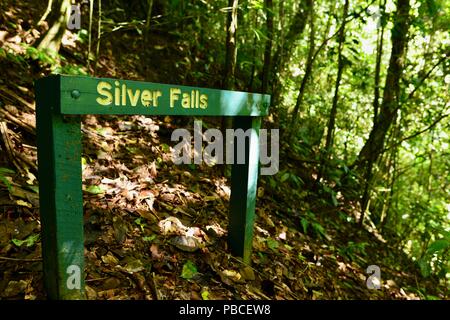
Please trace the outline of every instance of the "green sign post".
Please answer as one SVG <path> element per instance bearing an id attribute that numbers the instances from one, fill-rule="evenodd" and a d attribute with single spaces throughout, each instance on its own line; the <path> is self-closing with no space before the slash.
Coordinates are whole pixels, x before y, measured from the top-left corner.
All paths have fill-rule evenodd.
<path id="1" fill-rule="evenodd" d="M 259 130 L 262 116 L 267 115 L 271 96 L 252 93 L 133 81 L 75 76 L 53 75 L 36 81 L 38 166 L 39 174 L 40 209 L 42 233 L 42 250 L 44 266 L 44 282 L 49 299 L 84 299 L 84 246 L 81 156 L 81 114 L 127 114 L 193 116 L 234 116 L 234 128 L 251 129 L 250 137 L 245 144 L 245 164 L 232 164 L 230 211 L 229 217 L 228 240 L 232 253 L 243 258 L 244 262 L 249 263 L 251 254 L 259 159 Z"/>

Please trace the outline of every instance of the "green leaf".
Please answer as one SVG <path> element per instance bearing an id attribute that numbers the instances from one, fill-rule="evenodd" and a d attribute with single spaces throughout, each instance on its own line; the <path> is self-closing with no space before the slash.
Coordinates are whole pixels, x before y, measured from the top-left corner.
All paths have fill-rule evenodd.
<path id="1" fill-rule="evenodd" d="M 0 174 L 15 174 L 15 171 L 12 170 L 7 168 L 1 167 L 0 168 Z"/>
<path id="2" fill-rule="evenodd" d="M 28 247 L 31 247 L 35 245 L 35 244 L 39 239 L 40 234 L 35 234 L 31 235 L 24 240 L 14 239 L 10 240 L 17 246 L 20 247 L 25 244 L 27 248 Z"/>
<path id="3" fill-rule="evenodd" d="M 3 176 L 0 175 L 0 181 L 4 183 L 10 192 L 12 191 L 12 186 L 10 182 Z"/>
<path id="4" fill-rule="evenodd" d="M 420 259 L 418 262 L 418 263 L 420 270 L 421 273 L 423 277 L 428 277 L 431 273 L 431 268 L 428 262 L 424 259 Z"/>
<path id="5" fill-rule="evenodd" d="M 170 146 L 167 146 L 169 145 L 163 143 L 162 145 L 161 143 L 161 148 L 163 152 L 167 153 L 170 152 Z"/>
<path id="6" fill-rule="evenodd" d="M 147 236 L 143 237 L 143 241 L 150 242 L 152 242 L 156 237 L 156 235 L 154 234 L 150 236 Z"/>
<path id="7" fill-rule="evenodd" d="M 133 221 L 140 227 L 142 232 L 144 232 L 145 223 L 142 222 L 141 219 L 142 218 L 138 218 Z"/>
<path id="8" fill-rule="evenodd" d="M 188 260 L 187 261 L 183 266 L 182 270 L 181 277 L 185 279 L 191 279 L 195 276 L 194 275 L 198 273 L 195 265 L 192 261 Z"/>
<path id="9" fill-rule="evenodd" d="M 325 231 L 323 227 L 323 226 L 316 222 L 315 222 L 311 224 L 313 225 L 312 226 L 314 230 L 317 234 L 321 236 L 325 236 Z"/>
<path id="10" fill-rule="evenodd" d="M 86 192 L 93 194 L 101 194 L 105 192 L 105 190 L 103 190 L 101 186 L 93 185 L 90 186 L 85 189 Z"/>
<path id="11" fill-rule="evenodd" d="M 205 300 L 209 300 L 209 292 L 205 290 L 205 292 L 204 290 L 201 294 L 202 299 Z"/>
<path id="12" fill-rule="evenodd" d="M 28 186 L 28 190 L 29 189 L 38 194 L 39 194 L 39 187 L 37 186 Z"/>
<path id="13" fill-rule="evenodd" d="M 307 259 L 300 253 L 298 253 L 298 256 L 297 256 L 300 261 L 304 261 Z"/>
<path id="14" fill-rule="evenodd" d="M 272 176 L 271 176 L 267 179 L 269 180 L 269 184 L 272 189 L 275 189 L 277 184 L 275 180 L 274 180 Z"/>
<path id="15" fill-rule="evenodd" d="M 449 241 L 445 239 L 435 240 L 428 248 L 427 251 L 428 254 L 432 254 L 436 252 L 442 251 L 450 247 L 450 241 Z"/>
<path id="16" fill-rule="evenodd" d="M 272 250 L 276 250 L 279 246 L 279 245 L 278 241 L 277 241 L 273 239 L 269 238 L 266 240 L 268 247 Z"/>
<path id="17" fill-rule="evenodd" d="M 301 218 L 301 222 L 300 220 L 302 227 L 304 235 L 305 234 L 307 233 L 307 229 L 309 224 L 309 221 L 303 218 Z"/>
<path id="18" fill-rule="evenodd" d="M 332 191 L 331 194 L 331 199 L 334 206 L 336 207 L 338 206 L 338 202 L 336 196 L 336 192 Z"/>
<path id="19" fill-rule="evenodd" d="M 290 176 L 290 173 L 288 172 L 286 172 L 281 176 L 280 181 L 281 183 L 285 182 Z"/>

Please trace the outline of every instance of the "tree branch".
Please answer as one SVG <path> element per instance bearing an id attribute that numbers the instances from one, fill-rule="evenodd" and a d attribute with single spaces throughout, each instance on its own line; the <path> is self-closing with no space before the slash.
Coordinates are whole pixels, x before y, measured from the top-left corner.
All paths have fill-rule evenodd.
<path id="1" fill-rule="evenodd" d="M 393 148 L 395 148 L 399 146 L 403 141 L 409 140 L 420 135 L 421 134 L 431 129 L 435 126 L 442 120 L 447 117 L 450 116 L 450 113 L 442 114 L 441 112 L 440 116 L 436 119 L 427 127 L 414 133 L 409 136 L 403 138 L 399 141 L 393 145 L 387 148 L 385 148 L 384 152 L 385 152 Z"/>

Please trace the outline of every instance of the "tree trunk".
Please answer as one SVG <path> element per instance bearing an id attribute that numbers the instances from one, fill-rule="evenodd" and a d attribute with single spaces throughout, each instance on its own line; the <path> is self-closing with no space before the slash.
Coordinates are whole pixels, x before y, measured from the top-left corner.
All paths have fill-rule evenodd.
<path id="1" fill-rule="evenodd" d="M 257 53 L 258 45 L 257 47 L 258 38 L 256 34 L 255 34 L 253 38 L 252 52 L 251 56 L 252 56 L 250 79 L 247 89 L 249 92 L 253 92 L 254 81 L 256 70 L 256 61 Z M 255 29 L 258 28 L 258 17 L 256 12 L 254 15 L 254 19 L 253 23 Z"/>
<path id="2" fill-rule="evenodd" d="M 386 0 L 384 0 L 382 4 L 380 4 L 380 27 L 377 33 L 377 46 L 376 61 L 374 83 L 374 98 L 373 102 L 374 114 L 374 123 L 378 115 L 379 109 L 380 85 L 380 81 L 381 61 L 383 50 L 384 26 L 383 20 L 385 13 L 385 8 Z M 364 181 L 363 196 L 362 194 L 361 205 L 362 216 L 364 216 L 368 206 L 370 198 L 370 193 L 372 181 L 372 176 L 373 162 L 369 162 L 367 166 L 363 181 Z M 363 222 L 362 217 L 360 222 Z"/>
<path id="3" fill-rule="evenodd" d="M 309 7 L 310 21 L 310 27 L 309 48 L 308 55 L 306 64 L 305 73 L 302 80 L 296 102 L 293 112 L 292 117 L 290 128 L 291 128 L 291 132 L 295 132 L 296 126 L 296 122 L 302 104 L 306 86 L 312 72 L 313 62 L 314 62 L 315 40 L 314 13 L 312 1 L 308 1 L 308 5 L 312 5 Z"/>
<path id="4" fill-rule="evenodd" d="M 225 66 L 223 84 L 223 88 L 230 90 L 235 90 L 235 71 L 237 55 L 237 42 L 236 35 L 237 31 L 238 7 L 238 0 L 228 0 L 228 6 L 230 9 L 227 16 L 227 25 L 226 48 Z M 221 129 L 224 136 L 227 129 L 232 127 L 232 117 L 222 117 Z M 223 165 L 223 172 L 225 176 L 231 176 L 231 169 L 230 165 Z M 226 153 L 224 150 L 224 157 L 226 158 Z"/>
<path id="5" fill-rule="evenodd" d="M 227 19 L 227 28 L 226 47 L 225 68 L 223 84 L 223 89 L 234 90 L 235 88 L 235 70 L 237 54 L 236 36 L 237 28 L 237 22 L 238 0 L 228 0 L 228 7 L 232 9 L 228 12 Z"/>
<path id="6" fill-rule="evenodd" d="M 400 92 L 400 78 L 403 71 L 403 64 L 404 54 L 407 44 L 407 33 L 409 25 L 409 11 L 410 7 L 409 0 L 398 0 L 393 30 L 391 35 L 392 43 L 391 55 L 383 95 L 383 100 L 380 108 L 380 112 L 375 121 L 371 132 L 368 139 L 360 152 L 356 164 L 358 170 L 363 171 L 363 175 L 365 182 L 364 192 L 361 201 L 362 212 L 360 218 L 360 224 L 362 224 L 367 206 L 369 196 L 368 191 L 370 182 L 372 179 L 372 173 L 373 167 L 380 155 L 382 154 L 386 135 L 391 125 L 395 121 L 399 105 L 398 101 Z"/>
<path id="7" fill-rule="evenodd" d="M 49 18 L 49 26 L 51 26 L 47 32 L 43 36 L 39 42 L 37 47 L 39 50 L 46 51 L 48 55 L 55 56 L 58 54 L 61 44 L 64 33 L 66 29 L 68 17 L 68 12 L 71 6 L 70 0 L 57 0 L 52 3 L 52 7 L 51 12 Z"/>
<path id="8" fill-rule="evenodd" d="M 271 63 L 271 55 L 273 43 L 273 0 L 265 0 L 265 6 L 267 19 L 266 22 L 266 27 L 267 39 L 265 45 L 264 58 L 264 62 L 262 74 L 261 85 L 261 93 L 267 93 L 268 86 L 269 80 L 269 74 Z"/>
<path id="9" fill-rule="evenodd" d="M 306 25 L 308 12 L 307 7 L 307 2 L 311 3 L 313 0 L 303 0 L 291 23 L 288 32 L 284 38 L 282 45 L 278 47 L 274 55 L 273 72 L 271 76 L 272 80 L 271 84 L 272 90 L 272 105 L 274 106 L 278 105 L 280 98 L 282 89 L 281 86 L 282 71 L 289 57 L 291 57 L 294 49 L 295 49 L 295 42 L 303 32 Z"/>
<path id="10" fill-rule="evenodd" d="M 359 154 L 355 165 L 359 168 L 366 168 L 369 162 L 375 162 L 383 151 L 385 136 L 396 117 L 399 106 L 398 102 L 400 90 L 400 78 L 403 71 L 403 57 L 407 44 L 407 34 L 409 26 L 409 13 L 410 7 L 409 0 L 398 0 L 394 24 L 391 37 L 392 41 L 392 47 L 390 60 L 386 78 L 385 86 L 383 94 L 383 100 L 380 108 L 380 112 L 374 123 L 368 139 Z"/>
<path id="11" fill-rule="evenodd" d="M 331 150 L 333 144 L 335 125 L 335 121 L 337 113 L 337 107 L 339 96 L 339 90 L 343 71 L 344 67 L 344 58 L 342 52 L 343 45 L 345 41 L 345 26 L 347 21 L 346 18 L 348 13 L 349 1 L 350 0 L 346 0 L 344 5 L 342 19 L 342 24 L 340 28 L 339 34 L 338 57 L 338 67 L 337 78 L 336 78 L 334 95 L 332 103 L 332 107 L 330 111 L 330 115 L 327 128 L 327 133 L 325 147 L 326 158 Z"/>
<path id="12" fill-rule="evenodd" d="M 386 0 L 384 0 L 382 4 L 380 4 L 380 28 L 378 29 L 377 36 L 378 37 L 377 46 L 376 62 L 374 84 L 374 100 L 373 104 L 374 108 L 374 122 L 378 115 L 379 106 L 380 88 L 380 82 L 381 60 L 383 52 L 383 45 L 384 31 L 385 23 L 383 22 L 385 18 L 385 10 Z"/>

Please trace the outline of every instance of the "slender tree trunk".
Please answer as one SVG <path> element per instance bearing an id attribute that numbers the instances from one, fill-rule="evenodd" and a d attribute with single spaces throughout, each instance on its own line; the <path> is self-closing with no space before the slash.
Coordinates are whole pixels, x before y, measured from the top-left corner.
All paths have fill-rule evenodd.
<path id="1" fill-rule="evenodd" d="M 403 63 L 404 55 L 407 45 L 407 33 L 409 26 L 409 11 L 410 7 L 409 0 L 398 0 L 393 30 L 391 34 L 392 44 L 391 56 L 388 69 L 380 112 L 375 121 L 368 139 L 360 152 L 356 163 L 358 170 L 363 171 L 363 176 L 364 180 L 370 180 L 366 184 L 361 201 L 362 212 L 360 218 L 360 224 L 364 223 L 363 222 L 368 200 L 368 191 L 374 165 L 383 151 L 384 141 L 391 124 L 395 122 L 397 113 L 399 106 L 398 100 L 400 92 L 400 78 L 403 71 Z"/>
<path id="2" fill-rule="evenodd" d="M 267 93 L 268 86 L 269 82 L 269 72 L 271 68 L 271 57 L 273 42 L 273 0 L 265 0 L 265 9 L 267 18 L 266 23 L 266 29 L 267 39 L 265 45 L 264 58 L 264 62 L 262 74 L 261 85 L 261 93 Z"/>
<path id="3" fill-rule="evenodd" d="M 381 60 L 383 52 L 383 47 L 384 29 L 385 25 L 383 22 L 384 20 L 386 0 L 383 0 L 383 2 L 380 6 L 380 23 L 379 28 L 377 32 L 377 49 L 376 60 L 374 84 L 374 99 L 373 103 L 374 111 L 374 122 L 378 115 L 379 106 L 380 88 L 380 80 L 381 64 Z"/>
<path id="4" fill-rule="evenodd" d="M 56 1 L 53 1 L 51 11 L 49 17 L 49 23 L 50 27 L 48 31 L 44 34 L 39 43 L 37 47 L 40 50 L 46 51 L 49 55 L 54 56 L 58 54 L 61 44 L 64 33 L 66 29 L 68 18 L 68 12 L 70 9 L 70 0 L 60 0 Z"/>
<path id="5" fill-rule="evenodd" d="M 383 147 L 386 134 L 392 124 L 395 120 L 399 106 L 398 101 L 400 90 L 400 78 L 403 71 L 403 64 L 404 54 L 407 44 L 407 33 L 409 26 L 409 11 L 410 7 L 409 0 L 398 0 L 394 24 L 391 37 L 392 41 L 392 47 L 390 60 L 383 95 L 383 100 L 380 108 L 380 112 L 373 126 L 368 139 L 359 154 L 357 161 L 353 164 L 360 168 L 367 167 L 368 162 L 375 162 L 383 151 Z"/>
<path id="6" fill-rule="evenodd" d="M 297 40 L 303 32 L 306 24 L 308 13 L 307 6 L 307 2 L 311 2 L 313 0 L 302 0 L 298 9 L 291 23 L 282 45 L 278 47 L 274 55 L 273 66 L 273 72 L 271 76 L 272 81 L 271 85 L 272 89 L 272 105 L 275 106 L 279 104 L 282 90 L 281 85 L 281 79 L 283 75 L 283 70 L 290 57 L 291 57 Z"/>
<path id="7" fill-rule="evenodd" d="M 52 4 L 53 0 L 48 0 L 48 2 L 46 10 L 43 15 L 38 22 L 37 25 L 39 25 L 44 21 L 48 18 L 47 17 L 51 11 L 52 7 Z"/>
<path id="8" fill-rule="evenodd" d="M 349 5 L 349 0 L 346 0 L 343 8 L 342 23 L 339 30 L 338 37 L 338 68 L 333 99 L 327 126 L 327 132 L 325 145 L 324 152 L 321 158 L 320 167 L 319 172 L 317 177 L 317 181 L 320 181 L 324 174 L 331 151 L 333 143 L 335 126 L 335 121 L 337 113 L 337 107 L 338 103 L 339 91 L 344 65 L 343 52 L 342 54 L 343 45 L 345 41 L 345 26 L 347 22 L 348 9 Z"/>
<path id="9" fill-rule="evenodd" d="M 337 113 L 337 108 L 339 96 L 339 90 L 343 71 L 344 67 L 344 59 L 342 51 L 345 40 L 345 26 L 347 21 L 346 19 L 348 11 L 349 4 L 349 0 L 346 0 L 344 5 L 342 19 L 343 19 L 342 24 L 340 28 L 339 34 L 338 57 L 338 70 L 335 85 L 334 95 L 327 128 L 327 137 L 326 135 L 325 151 L 327 156 L 330 152 L 333 144 L 335 125 L 335 121 Z"/>
<path id="10" fill-rule="evenodd" d="M 382 57 L 383 49 L 384 27 L 384 23 L 383 23 L 385 7 L 386 0 L 384 0 L 382 4 L 380 4 L 380 27 L 377 32 L 377 46 L 376 61 L 374 83 L 374 98 L 373 102 L 374 114 L 374 123 L 378 115 L 379 108 L 380 86 L 381 59 Z M 369 162 L 367 166 L 364 176 L 363 182 L 364 184 L 363 193 L 361 201 L 361 206 L 362 216 L 367 211 L 370 198 L 370 194 L 373 176 L 372 172 L 373 170 L 373 162 Z M 362 219 L 360 221 L 362 224 Z"/>
<path id="11" fill-rule="evenodd" d="M 295 106 L 293 111 L 291 123 L 290 128 L 291 128 L 291 132 L 295 132 L 296 127 L 296 123 L 300 109 L 302 105 L 304 95 L 307 83 L 311 75 L 314 61 L 315 43 L 315 37 L 314 14 L 314 10 L 312 1 L 308 1 L 308 5 L 312 5 L 309 9 L 310 17 L 310 28 L 309 45 L 309 49 L 308 54 L 305 71 L 300 87 Z"/>
<path id="12" fill-rule="evenodd" d="M 230 90 L 235 90 L 235 72 L 237 56 L 237 40 L 236 38 L 238 18 L 238 0 L 228 0 L 228 6 L 230 9 L 227 16 L 227 25 L 226 48 L 225 66 L 223 84 L 223 88 Z M 226 129 L 232 127 L 232 117 L 222 117 L 222 121 L 221 128 L 224 135 L 226 130 Z M 224 165 L 223 168 L 225 176 L 230 176 L 231 172 L 231 167 L 228 165 Z M 226 159 L 226 153 L 224 150 L 224 156 Z"/>
<path id="13" fill-rule="evenodd" d="M 237 53 L 236 37 L 237 29 L 237 22 L 238 0 L 228 0 L 228 6 L 230 9 L 227 16 L 227 26 L 226 49 L 225 65 L 223 85 L 224 89 L 235 90 L 235 72 Z"/>
<path id="14" fill-rule="evenodd" d="M 98 24 L 97 29 L 98 27 L 97 33 L 97 37 L 96 52 L 95 56 L 94 75 L 98 74 L 97 73 L 98 62 L 100 50 L 101 37 L 102 33 L 101 28 L 102 21 L 101 17 L 102 13 L 102 1 L 100 0 L 98 2 Z"/>
<path id="15" fill-rule="evenodd" d="M 257 48 L 258 50 L 257 44 L 258 38 L 255 33 L 253 38 L 252 53 L 252 59 L 250 76 L 250 80 L 247 88 L 249 92 L 253 92 L 254 81 L 256 70 L 256 66 Z M 258 26 L 258 17 L 256 12 L 254 15 L 254 20 L 253 22 L 255 30 Z"/>
<path id="16" fill-rule="evenodd" d="M 433 145 L 434 139 L 434 129 L 432 129 L 430 133 L 429 154 L 429 164 L 427 180 L 426 184 L 427 188 L 427 195 L 428 193 L 427 203 L 430 204 L 431 202 L 432 197 L 432 193 L 433 167 L 433 155 L 434 149 Z"/>
<path id="17" fill-rule="evenodd" d="M 88 44 L 87 63 L 87 69 L 90 74 L 90 69 L 91 53 L 92 33 L 93 14 L 94 8 L 94 1 L 96 0 L 90 0 L 89 3 L 89 25 L 88 40 Z"/>
<path id="18" fill-rule="evenodd" d="M 151 18 L 153 6 L 153 0 L 147 0 L 147 12 L 145 28 L 144 36 L 147 41 L 148 38 L 148 34 L 149 36 Z"/>
<path id="19" fill-rule="evenodd" d="M 379 229 L 384 230 L 390 219 L 391 208 L 392 202 L 395 194 L 394 187 L 395 189 L 395 184 L 397 177 L 397 152 L 398 152 L 397 148 L 393 148 L 391 151 L 391 162 L 389 167 L 392 167 L 392 174 L 391 178 L 389 182 L 389 194 L 386 200 L 386 206 L 383 210 L 380 220 L 380 225 Z"/>

